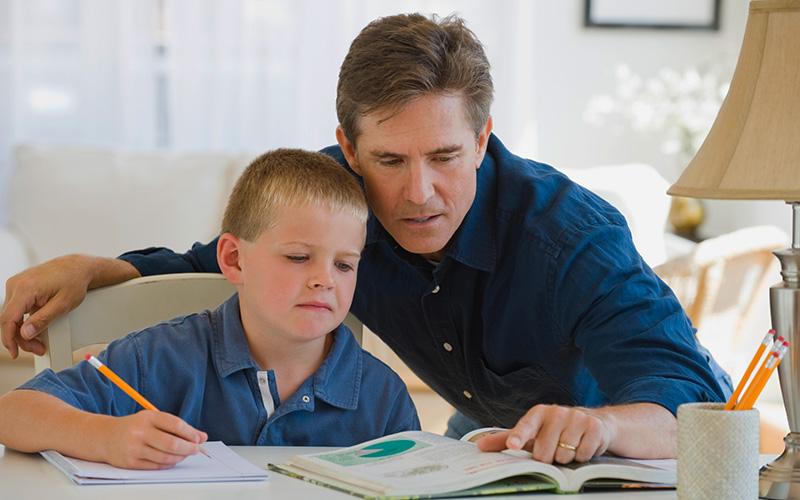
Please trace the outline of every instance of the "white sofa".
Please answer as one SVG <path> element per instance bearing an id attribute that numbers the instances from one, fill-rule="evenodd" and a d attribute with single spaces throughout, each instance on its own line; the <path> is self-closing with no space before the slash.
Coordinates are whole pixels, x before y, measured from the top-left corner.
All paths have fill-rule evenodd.
<path id="1" fill-rule="evenodd" d="M 112 256 L 128 250 L 150 246 L 166 246 L 178 250 L 187 249 L 194 241 L 207 241 L 217 235 L 227 196 L 239 174 L 257 154 L 182 154 L 159 152 L 148 153 L 38 146 L 19 146 L 15 151 L 9 198 L 3 207 L 9 220 L 5 227 L 0 226 L 0 283 L 21 270 L 59 255 L 76 252 Z M 570 177 L 592 189 L 618 207 L 628 219 L 637 246 L 651 266 L 662 264 L 667 254 L 664 231 L 669 202 L 666 193 L 667 183 L 652 167 L 635 164 L 566 171 Z M 3 297 L 4 287 L 0 287 L 0 301 Z"/>

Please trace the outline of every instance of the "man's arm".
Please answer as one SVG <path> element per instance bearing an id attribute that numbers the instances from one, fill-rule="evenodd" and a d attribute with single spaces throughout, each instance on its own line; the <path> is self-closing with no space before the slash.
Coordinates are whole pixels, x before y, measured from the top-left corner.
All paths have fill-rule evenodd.
<path id="1" fill-rule="evenodd" d="M 159 274 L 194 272 L 220 272 L 216 259 L 216 239 L 206 244 L 195 244 L 187 253 L 179 254 L 165 248 L 152 248 L 125 253 L 117 259 L 76 255 L 60 257 L 23 271 L 6 282 L 5 302 L 0 313 L 0 333 L 3 344 L 13 358 L 17 357 L 19 348 L 42 355 L 45 347 L 34 337 L 46 329 L 53 319 L 73 309 L 82 302 L 88 289 L 115 284 L 137 277 Z M 23 322 L 24 314 L 31 315 Z"/>
<path id="2" fill-rule="evenodd" d="M 52 449 L 73 457 L 93 461 L 106 462 L 119 467 L 142 469 L 160 469 L 172 466 L 188 456 L 199 452 L 199 445 L 207 439 L 205 433 L 196 430 L 177 417 L 166 413 L 145 410 L 126 417 L 114 417 L 90 413 L 79 410 L 51 395 L 31 390 L 14 390 L 0 397 L 0 442 L 9 447 L 26 452 L 35 452 Z"/>
<path id="3" fill-rule="evenodd" d="M 663 458 L 672 458 L 676 456 L 677 427 L 675 417 L 663 407 L 650 403 L 634 403 L 634 404 L 596 408 L 567 407 L 554 405 L 537 405 L 527 412 L 511 430 L 490 435 L 477 442 L 482 451 L 497 451 L 505 449 L 525 449 L 532 452 L 534 459 L 545 462 L 569 463 L 573 460 L 583 462 L 590 460 L 593 456 L 608 452 L 622 456 L 648 459 Z"/>
<path id="4" fill-rule="evenodd" d="M 0 317 L 0 330 L 2 334 L 2 342 L 13 358 L 17 357 L 19 348 L 41 355 L 44 351 L 44 345 L 34 337 L 45 330 L 53 319 L 73 309 L 83 301 L 88 289 L 114 284 L 140 276 L 138 270 L 127 262 L 116 259 L 78 255 L 68 255 L 56 258 L 26 270 L 10 278 L 6 283 L 6 292 L 5 301 Z M 24 314 L 31 314 L 28 318 L 24 320 Z"/>

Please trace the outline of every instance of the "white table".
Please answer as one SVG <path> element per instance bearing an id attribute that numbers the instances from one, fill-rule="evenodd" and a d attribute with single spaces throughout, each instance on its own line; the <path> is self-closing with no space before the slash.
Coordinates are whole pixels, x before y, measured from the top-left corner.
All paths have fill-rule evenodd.
<path id="1" fill-rule="evenodd" d="M 317 486 L 270 471 L 268 480 L 257 482 L 133 485 L 110 486 L 106 485 L 78 486 L 37 454 L 28 454 L 6 449 L 0 444 L 0 498 L 19 500 L 29 499 L 42 500 L 52 499 L 153 500 L 167 497 L 171 500 L 192 499 L 202 500 L 243 499 L 275 500 L 292 499 L 312 500 L 323 499 L 351 499 L 356 498 L 333 490 Z M 295 454 L 323 451 L 327 448 L 271 447 L 232 447 L 237 453 L 258 466 L 265 466 L 267 462 L 282 463 Z M 590 493 L 591 500 L 628 499 L 632 500 L 655 499 L 675 499 L 675 490 L 663 491 Z M 535 493 L 526 497 L 546 500 L 565 500 L 563 495 Z M 520 495 L 487 497 L 495 499 L 519 499 Z"/>

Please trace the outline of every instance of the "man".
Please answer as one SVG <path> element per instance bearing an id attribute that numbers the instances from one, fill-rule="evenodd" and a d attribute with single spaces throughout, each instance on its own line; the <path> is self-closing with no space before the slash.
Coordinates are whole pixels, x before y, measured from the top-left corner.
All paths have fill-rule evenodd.
<path id="1" fill-rule="evenodd" d="M 419 15 L 399 15 L 375 20 L 356 37 L 341 67 L 337 93 L 337 146 L 323 150 L 361 178 L 372 212 L 352 312 L 374 331 L 424 380 L 461 412 L 460 420 L 514 428 L 486 438 L 480 444 L 483 449 L 532 449 L 534 458 L 548 462 L 584 461 L 605 452 L 641 458 L 674 457 L 677 405 L 691 401 L 720 401 L 731 382 L 697 343 L 690 324 L 671 291 L 649 269 L 634 248 L 624 218 L 609 205 L 548 166 L 513 156 L 492 133 L 490 110 L 493 89 L 487 60 L 480 43 L 459 18 L 429 19 Z M 8 280 L 6 303 L 0 319 L 4 344 L 14 356 L 18 346 L 30 350 L 42 349 L 33 338 L 53 318 L 81 302 L 87 289 L 147 274 L 194 271 L 218 272 L 214 241 L 180 256 L 166 249 L 149 249 L 123 255 L 120 260 L 71 255 L 41 265 Z"/>

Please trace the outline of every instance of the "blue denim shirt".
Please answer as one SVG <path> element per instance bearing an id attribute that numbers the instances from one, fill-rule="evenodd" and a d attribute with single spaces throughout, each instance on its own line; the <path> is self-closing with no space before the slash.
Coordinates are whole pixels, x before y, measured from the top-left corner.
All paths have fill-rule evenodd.
<path id="1" fill-rule="evenodd" d="M 208 433 L 210 440 L 219 440 L 231 445 L 347 446 L 395 432 L 420 429 L 415 408 L 402 381 L 385 365 L 360 348 L 349 330 L 343 325 L 333 332 L 334 340 L 330 351 L 320 368 L 285 401 L 279 399 L 274 372 L 263 373 L 251 357 L 240 319 L 238 294 L 216 309 L 175 319 L 131 334 L 113 343 L 98 357 L 160 410 L 179 416 L 191 425 Z M 77 408 L 90 412 L 116 416 L 130 415 L 142 409 L 87 362 L 82 362 L 61 372 L 44 371 L 19 388 L 46 392 Z M 274 407 L 273 413 L 268 416 L 257 378 L 266 375 Z"/>
<path id="2" fill-rule="evenodd" d="M 696 401 L 720 401 L 732 390 L 729 378 L 697 342 L 691 325 L 671 290 L 654 274 L 636 251 L 624 217 L 606 202 L 547 165 L 512 155 L 493 134 L 481 167 L 477 172 L 477 195 L 468 213 L 446 250 L 446 257 L 436 266 L 400 247 L 374 217 L 370 218 L 352 311 L 402 358 L 416 374 L 465 415 L 485 425 L 511 426 L 534 404 L 545 403 L 590 406 L 644 402 L 657 403 L 675 414 L 680 403 Z M 216 271 L 215 241 L 205 245 L 197 244 L 182 256 L 160 247 L 121 255 L 144 275 L 169 272 Z M 323 151 L 347 166 L 339 147 L 330 147 Z"/>

